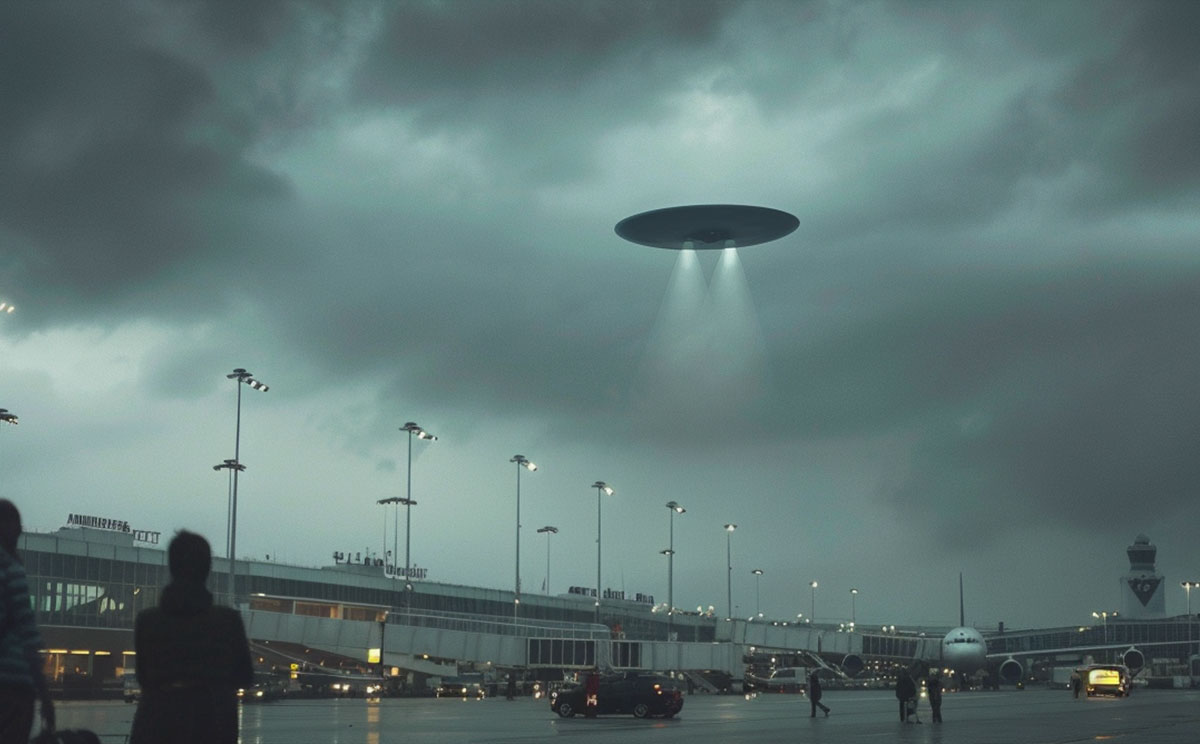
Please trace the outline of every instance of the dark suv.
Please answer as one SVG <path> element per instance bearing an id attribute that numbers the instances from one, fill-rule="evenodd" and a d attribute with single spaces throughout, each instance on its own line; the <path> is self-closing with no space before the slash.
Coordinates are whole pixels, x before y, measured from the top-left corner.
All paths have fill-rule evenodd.
<path id="1" fill-rule="evenodd" d="M 645 673 L 629 672 L 601 677 L 597 696 L 598 714 L 611 714 L 628 713 L 640 718 L 654 716 L 673 717 L 683 708 L 683 695 L 675 681 L 665 676 Z M 579 683 L 566 686 L 551 695 L 550 708 L 564 719 L 586 712 L 586 693 L 584 684 Z"/>

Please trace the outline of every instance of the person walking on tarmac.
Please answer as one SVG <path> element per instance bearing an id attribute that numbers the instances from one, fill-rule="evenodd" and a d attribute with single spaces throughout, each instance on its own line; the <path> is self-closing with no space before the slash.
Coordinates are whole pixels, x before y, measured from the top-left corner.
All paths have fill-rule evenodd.
<path id="1" fill-rule="evenodd" d="M 589 671 L 588 675 L 585 682 L 585 716 L 590 718 L 596 717 L 598 710 L 598 693 L 600 685 L 600 676 L 597 668 Z"/>
<path id="2" fill-rule="evenodd" d="M 814 670 L 810 675 L 808 681 L 808 693 L 810 701 L 811 713 L 811 717 L 816 717 L 817 708 L 821 709 L 827 718 L 831 709 L 820 702 L 822 695 L 822 691 L 817 670 Z"/>
<path id="3" fill-rule="evenodd" d="M 1080 690 L 1082 685 L 1082 679 L 1078 669 L 1075 669 L 1070 676 L 1070 685 L 1075 699 L 1078 699 Z"/>
<path id="4" fill-rule="evenodd" d="M 942 694 L 942 682 L 937 672 L 933 672 L 927 678 L 926 684 L 928 699 L 931 708 L 932 722 L 937 723 L 942 722 L 941 712 Z"/>
<path id="5" fill-rule="evenodd" d="M 902 669 L 897 680 L 895 694 L 899 702 L 899 713 L 901 722 L 908 722 L 908 707 L 910 699 L 915 701 L 916 695 L 916 685 L 910 673 L 907 669 Z"/>

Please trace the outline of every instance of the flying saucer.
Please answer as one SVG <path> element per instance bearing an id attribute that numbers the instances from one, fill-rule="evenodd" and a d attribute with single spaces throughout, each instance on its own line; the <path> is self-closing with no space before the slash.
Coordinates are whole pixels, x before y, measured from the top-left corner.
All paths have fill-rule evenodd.
<path id="1" fill-rule="evenodd" d="M 798 219 L 791 214 L 771 208 L 742 205 L 690 205 L 658 209 L 630 216 L 617 223 L 614 230 L 620 237 L 638 244 L 665 249 L 680 250 L 687 248 L 700 249 L 720 249 L 730 245 L 741 247 L 774 241 L 794 231 L 799 225 Z"/>

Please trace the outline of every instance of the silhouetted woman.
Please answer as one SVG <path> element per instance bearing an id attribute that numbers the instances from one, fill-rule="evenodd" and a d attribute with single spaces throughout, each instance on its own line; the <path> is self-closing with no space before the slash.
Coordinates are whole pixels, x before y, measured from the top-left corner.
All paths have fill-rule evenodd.
<path id="1" fill-rule="evenodd" d="M 136 671 L 142 695 L 134 718 L 130 744 L 235 744 L 238 738 L 237 709 L 237 689 L 251 687 L 254 678 L 246 635 L 240 615 L 232 608 L 213 605 L 213 597 L 204 585 L 211 569 L 211 552 L 208 542 L 198 534 L 180 530 L 172 540 L 167 551 L 171 582 L 162 591 L 159 606 L 139 612 L 135 626 Z"/>
<path id="2" fill-rule="evenodd" d="M 35 700 L 40 699 L 43 727 L 53 732 L 55 719 L 53 704 L 49 696 L 40 653 L 42 645 L 29 598 L 27 578 L 17 550 L 17 544 L 22 528 L 19 510 L 10 500 L 0 498 L 0 742 L 28 743 L 33 725 Z"/>

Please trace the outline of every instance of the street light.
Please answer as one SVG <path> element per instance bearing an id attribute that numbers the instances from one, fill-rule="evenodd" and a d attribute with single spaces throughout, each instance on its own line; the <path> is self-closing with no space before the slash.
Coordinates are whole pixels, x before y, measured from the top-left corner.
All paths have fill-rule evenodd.
<path id="1" fill-rule="evenodd" d="M 668 641 L 672 639 L 673 625 L 673 613 L 674 609 L 673 598 L 673 558 L 675 552 L 673 546 L 673 520 L 675 515 L 685 513 L 686 509 L 673 500 L 664 505 L 669 509 L 669 547 L 667 552 L 668 560 Z"/>
<path id="2" fill-rule="evenodd" d="M 601 576 L 601 494 L 612 495 L 615 493 L 614 489 L 602 481 L 597 481 L 592 484 L 592 487 L 597 489 L 597 573 L 595 607 L 595 622 L 600 623 Z"/>
<path id="3" fill-rule="evenodd" d="M 731 559 L 731 533 L 737 529 L 737 525 L 732 523 L 724 525 L 727 536 L 727 620 L 731 620 L 733 616 L 733 611 L 731 585 L 732 570 Z"/>
<path id="4" fill-rule="evenodd" d="M 229 525 L 229 544 L 230 602 L 234 605 L 236 588 L 235 584 L 236 570 L 236 539 L 238 499 L 238 473 L 245 469 L 240 464 L 240 421 L 241 393 L 243 384 L 261 392 L 267 392 L 269 387 L 254 377 L 243 368 L 236 368 L 227 375 L 227 379 L 235 380 L 237 395 L 235 435 L 235 453 L 231 468 L 233 481 Z"/>
<path id="5" fill-rule="evenodd" d="M 1185 590 L 1187 601 L 1188 632 L 1188 644 L 1190 649 L 1193 639 L 1193 629 L 1192 629 L 1194 618 L 1191 613 L 1190 600 L 1190 590 L 1193 588 L 1200 588 L 1200 582 L 1194 581 L 1184 581 L 1180 584 Z M 1189 674 L 1192 672 L 1189 667 Z"/>
<path id="6" fill-rule="evenodd" d="M 1114 617 L 1118 616 L 1118 612 L 1114 611 L 1113 612 L 1101 611 L 1099 612 L 1093 611 L 1092 616 L 1098 619 L 1102 619 L 1104 639 L 1105 644 L 1108 642 L 1107 627 L 1107 618 L 1110 616 Z"/>
<path id="7" fill-rule="evenodd" d="M 760 618 L 762 615 L 760 607 L 760 578 L 764 572 L 760 569 L 754 569 L 751 573 L 756 577 L 756 613 Z"/>
<path id="8" fill-rule="evenodd" d="M 516 544 L 515 583 L 513 617 L 517 619 L 520 600 L 521 585 L 520 576 L 520 490 L 521 469 L 526 469 L 532 472 L 537 470 L 537 465 L 530 461 L 524 455 L 516 454 L 509 460 L 517 465 L 516 496 Z"/>
<path id="9" fill-rule="evenodd" d="M 547 525 L 537 530 L 538 534 L 545 533 L 547 536 L 547 549 L 546 572 L 544 591 L 550 595 L 550 534 L 558 534 L 558 528 Z"/>
<path id="10" fill-rule="evenodd" d="M 852 604 L 852 608 L 851 629 L 855 626 L 856 617 L 855 616 L 855 601 L 858 590 L 855 588 L 851 588 L 850 592 Z"/>
<path id="11" fill-rule="evenodd" d="M 15 310 L 15 306 L 7 302 L 0 302 L 0 313 L 11 313 Z"/>
<path id="12" fill-rule="evenodd" d="M 6 423 L 12 425 L 18 425 L 18 416 L 10 412 L 6 409 L 0 407 L 0 422 Z"/>
<path id="13" fill-rule="evenodd" d="M 405 580 L 405 609 L 411 609 L 411 593 L 412 589 L 410 555 L 411 529 L 411 506 L 417 503 L 411 499 L 412 467 L 412 442 L 414 434 L 418 439 L 436 441 L 437 437 L 422 428 L 414 422 L 409 421 L 398 430 L 408 432 L 408 449 L 406 498 L 404 502 L 406 506 L 406 543 L 404 576 Z"/>
<path id="14" fill-rule="evenodd" d="M 226 548 L 227 555 L 232 555 L 230 545 L 230 531 L 232 520 L 232 507 L 233 475 L 234 471 L 240 472 L 245 470 L 246 466 L 239 464 L 236 460 L 226 459 L 220 464 L 212 466 L 214 471 L 225 469 L 230 470 L 227 500 L 227 515 Z M 229 603 L 233 605 L 233 574 L 231 569 L 227 576 L 227 595 Z"/>
<path id="15" fill-rule="evenodd" d="M 815 623 L 815 591 L 818 586 L 818 582 L 815 580 L 810 581 L 811 595 L 810 620 Z"/>
<path id="16" fill-rule="evenodd" d="M 406 498 L 398 497 L 390 497 L 377 500 L 377 503 L 384 506 L 391 505 L 396 505 L 396 511 L 394 512 L 393 551 L 387 551 L 391 557 L 391 572 L 394 580 L 400 573 L 398 562 L 398 506 L 403 505 L 407 508 L 417 505 L 417 501 Z M 386 512 L 384 517 L 385 537 L 385 543 L 384 547 L 386 552 Z"/>

